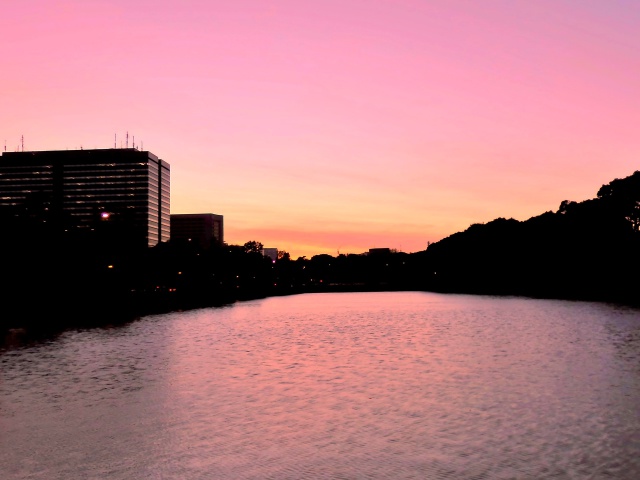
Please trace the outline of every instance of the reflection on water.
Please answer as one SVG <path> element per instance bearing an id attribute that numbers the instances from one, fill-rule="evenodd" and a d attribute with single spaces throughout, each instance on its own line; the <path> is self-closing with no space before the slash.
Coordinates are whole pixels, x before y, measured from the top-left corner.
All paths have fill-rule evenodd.
<path id="1" fill-rule="evenodd" d="M 441 479 L 640 478 L 640 311 L 590 303 L 406 292 L 370 293 L 313 294 L 256 300 L 227 307 L 151 316 L 120 327 L 67 332 L 49 341 L 7 351 L 0 355 L 0 462 L 4 479 L 136 479 L 140 478 L 237 479 Z"/>

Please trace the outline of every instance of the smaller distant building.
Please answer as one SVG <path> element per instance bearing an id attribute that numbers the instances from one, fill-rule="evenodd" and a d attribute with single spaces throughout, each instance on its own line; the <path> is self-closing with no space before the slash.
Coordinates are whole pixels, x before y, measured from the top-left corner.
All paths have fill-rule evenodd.
<path id="1" fill-rule="evenodd" d="M 199 214 L 170 214 L 170 237 L 172 241 L 187 241 L 194 242 L 204 249 L 208 248 L 214 243 L 222 244 L 224 242 L 223 227 L 223 216 L 211 213 L 203 213 Z"/>
<path id="2" fill-rule="evenodd" d="M 263 255 L 272 259 L 273 262 L 277 261 L 278 257 L 278 249 L 276 248 L 263 248 Z"/>
<path id="3" fill-rule="evenodd" d="M 369 256 L 373 256 L 390 255 L 391 253 L 391 249 L 389 248 L 373 248 L 369 249 L 368 254 Z"/>

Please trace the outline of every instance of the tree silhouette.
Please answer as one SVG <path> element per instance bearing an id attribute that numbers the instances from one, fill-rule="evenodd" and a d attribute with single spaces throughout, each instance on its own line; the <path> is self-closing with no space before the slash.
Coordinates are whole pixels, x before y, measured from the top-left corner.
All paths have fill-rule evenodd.
<path id="1" fill-rule="evenodd" d="M 245 243 L 243 246 L 245 253 L 260 253 L 261 255 L 263 248 L 263 244 L 257 241 L 252 240 Z"/>
<path id="2" fill-rule="evenodd" d="M 285 261 L 289 261 L 290 259 L 290 255 L 288 252 L 280 250 L 278 250 L 278 260 L 280 261 L 284 260 Z"/>

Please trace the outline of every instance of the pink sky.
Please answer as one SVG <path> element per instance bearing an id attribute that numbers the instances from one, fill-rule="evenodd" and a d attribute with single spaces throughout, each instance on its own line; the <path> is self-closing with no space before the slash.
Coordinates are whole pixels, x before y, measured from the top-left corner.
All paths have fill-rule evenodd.
<path id="1" fill-rule="evenodd" d="M 428 243 L 498 217 L 524 219 L 558 207 L 561 201 L 592 199 L 602 184 L 640 170 L 640 3 L 634 0 L 336 0 L 301 1 L 23 0 L 3 5 L 3 25 L 0 31 L 0 139 L 9 151 L 18 149 L 24 134 L 24 150 L 110 148 L 126 139 L 171 163 L 171 213 L 215 213 L 225 215 L 225 241 L 237 245 L 253 239 L 291 253 L 293 258 L 323 253 L 361 253 L 373 247 L 389 247 L 408 252 L 424 250 Z"/>

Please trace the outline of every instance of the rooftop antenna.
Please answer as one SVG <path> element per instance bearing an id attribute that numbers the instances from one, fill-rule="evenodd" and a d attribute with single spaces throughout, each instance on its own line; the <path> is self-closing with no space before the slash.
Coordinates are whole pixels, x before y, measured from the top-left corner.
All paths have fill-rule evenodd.
<path id="1" fill-rule="evenodd" d="M 126 133 L 126 148 L 128 148 L 128 130 Z"/>
<path id="2" fill-rule="evenodd" d="M 24 151 L 24 137 L 22 134 L 21 139 L 21 147 L 23 153 Z"/>
<path id="3" fill-rule="evenodd" d="M 114 149 L 118 148 L 117 147 L 117 134 L 114 133 Z"/>
<path id="4" fill-rule="evenodd" d="M 135 136 L 133 136 L 132 139 L 132 143 L 134 150 L 135 148 Z"/>

